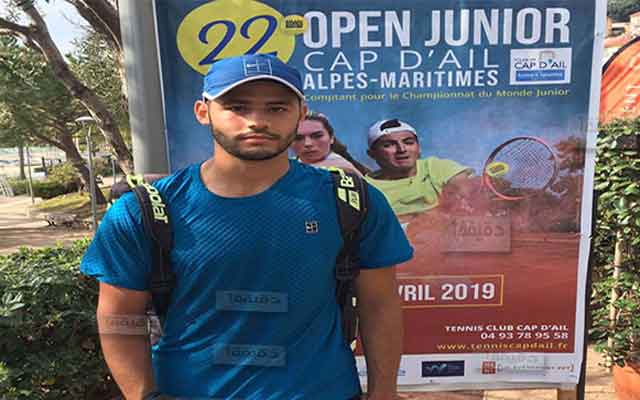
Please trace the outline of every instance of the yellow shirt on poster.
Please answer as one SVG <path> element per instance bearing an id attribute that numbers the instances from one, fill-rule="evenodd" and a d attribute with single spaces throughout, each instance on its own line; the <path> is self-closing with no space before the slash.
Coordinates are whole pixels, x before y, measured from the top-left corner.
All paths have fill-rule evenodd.
<path id="1" fill-rule="evenodd" d="M 365 175 L 366 180 L 375 187 L 382 191 L 394 211 L 398 215 L 421 212 L 435 208 L 438 204 L 438 198 L 445 184 L 453 177 L 462 172 L 471 170 L 454 161 L 432 157 L 428 157 L 424 159 L 417 160 L 417 172 L 415 176 L 394 180 L 382 180 L 373 178 Z"/>

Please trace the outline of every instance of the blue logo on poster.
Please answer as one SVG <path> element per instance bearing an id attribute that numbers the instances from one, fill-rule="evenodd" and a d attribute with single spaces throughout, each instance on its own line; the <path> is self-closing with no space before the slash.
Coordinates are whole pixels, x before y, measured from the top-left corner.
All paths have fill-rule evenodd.
<path id="1" fill-rule="evenodd" d="M 571 48 L 557 48 L 555 49 L 521 49 L 511 50 L 511 84 L 516 85 L 539 84 L 563 84 L 570 83 L 571 67 Z"/>
<path id="2" fill-rule="evenodd" d="M 461 360 L 459 361 L 422 361 L 422 377 L 449 377 L 464 376 L 465 368 L 465 362 Z"/>

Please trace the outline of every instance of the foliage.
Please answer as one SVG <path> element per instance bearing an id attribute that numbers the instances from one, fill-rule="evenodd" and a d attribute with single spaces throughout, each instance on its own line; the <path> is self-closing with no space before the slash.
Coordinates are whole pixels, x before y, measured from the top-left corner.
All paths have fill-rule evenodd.
<path id="1" fill-rule="evenodd" d="M 95 327 L 95 305 L 97 301 L 97 286 L 94 280 L 85 277 L 79 273 L 79 262 L 88 244 L 87 239 L 75 243 L 69 248 L 58 247 L 35 250 L 23 248 L 18 252 L 8 256 L 0 256 L 0 323 L 3 333 L 0 337 L 0 392 L 5 400 L 84 399 L 104 399 L 113 397 L 117 390 L 106 368 Z"/>
<path id="2" fill-rule="evenodd" d="M 77 171 L 70 162 L 65 162 L 54 165 L 48 169 L 48 177 L 47 179 L 53 182 L 58 183 L 70 189 L 70 191 L 77 190 L 81 183 Z"/>
<path id="3" fill-rule="evenodd" d="M 104 176 L 113 176 L 113 168 L 111 160 L 113 158 L 104 158 L 100 157 L 94 159 L 94 170 L 96 175 Z M 120 173 L 121 175 L 122 171 L 116 162 L 115 167 L 116 174 Z"/>
<path id="4" fill-rule="evenodd" d="M 57 164 L 51 167 L 48 172 L 48 178 L 44 180 L 32 180 L 34 196 L 48 199 L 65 194 L 78 191 L 81 185 L 81 182 L 75 169 L 69 162 Z M 28 180 L 13 179 L 9 178 L 9 183 L 15 195 L 29 194 Z"/>
<path id="5" fill-rule="evenodd" d="M 3 89 L 0 93 L 0 130 L 6 138 L 2 142 L 9 144 L 17 139 L 27 139 L 31 143 L 46 143 L 64 149 L 60 144 L 60 136 L 74 131 L 78 127 L 74 120 L 86 112 L 79 101 L 70 98 L 68 91 L 60 81 L 56 79 L 52 69 L 47 63 L 43 56 L 19 44 L 17 40 L 11 37 L 0 36 L 0 51 L 4 55 L 0 60 L 0 85 Z"/>
<path id="6" fill-rule="evenodd" d="M 123 128 L 128 128 L 128 114 L 127 103 L 123 93 L 123 84 L 119 70 L 118 52 L 110 45 L 104 37 L 92 31 L 88 31 L 82 39 L 75 41 L 75 50 L 69 57 L 70 67 L 77 76 L 105 102 Z"/>
<path id="7" fill-rule="evenodd" d="M 608 6 L 607 15 L 617 22 L 623 22 L 628 21 L 630 15 L 636 12 L 640 11 L 640 2 L 637 0 L 608 0 Z"/>
<path id="8" fill-rule="evenodd" d="M 45 214 L 48 213 L 57 213 L 74 214 L 80 219 L 86 219 L 90 218 L 92 214 L 90 197 L 87 193 L 79 192 L 62 195 L 53 198 L 45 200 L 36 204 L 33 208 L 36 212 Z M 106 205 L 102 205 L 98 204 L 96 209 L 98 219 L 101 219 L 107 209 Z M 101 188 L 102 193 L 106 196 L 108 193 L 109 188 Z"/>
<path id="9" fill-rule="evenodd" d="M 65 194 L 73 192 L 78 190 L 78 188 L 75 184 L 63 183 L 47 179 L 45 180 L 34 180 L 32 183 L 34 197 L 39 197 L 44 199 L 48 199 Z M 10 177 L 9 183 L 15 195 L 23 195 L 29 193 L 28 182 L 27 180 L 12 179 Z"/>
<path id="10" fill-rule="evenodd" d="M 81 102 L 94 118 L 99 129 L 107 140 L 123 169 L 129 173 L 132 168 L 131 152 L 123 139 L 120 128 L 121 124 L 108 105 L 102 100 L 100 95 L 86 85 L 73 71 L 68 59 L 63 58 L 49 33 L 46 21 L 43 17 L 39 7 L 32 7 L 36 4 L 42 6 L 44 2 L 30 1 L 11 1 L 7 3 L 8 16 L 0 16 L 0 24 L 4 27 L 0 31 L 0 36 L 18 38 L 23 46 L 42 56 L 53 73 L 54 80 L 63 85 L 75 99 L 77 104 Z M 116 4 L 113 0 L 67 0 L 89 24 L 95 32 L 100 32 L 115 50 L 118 57 L 118 69 L 122 71 L 122 46 L 118 14 Z M 20 23 L 26 20 L 30 21 L 25 26 Z M 64 126 L 58 129 L 65 130 Z M 83 173 L 83 179 L 87 175 Z"/>
<path id="11" fill-rule="evenodd" d="M 597 274 L 592 301 L 594 325 L 590 334 L 598 341 L 598 348 L 606 354 L 612 362 L 621 365 L 630 360 L 640 361 L 640 250 L 640 179 L 640 152 L 637 146 L 637 136 L 640 131 L 640 119 L 626 121 L 617 120 L 602 128 L 598 142 L 598 155 L 596 167 L 595 187 L 599 194 L 596 233 L 593 241 L 595 270 Z M 614 320 L 610 322 L 608 307 L 613 289 L 618 297 L 614 304 L 616 311 Z M 620 258 L 619 277 L 614 274 L 614 255 L 616 244 L 623 254 Z"/>

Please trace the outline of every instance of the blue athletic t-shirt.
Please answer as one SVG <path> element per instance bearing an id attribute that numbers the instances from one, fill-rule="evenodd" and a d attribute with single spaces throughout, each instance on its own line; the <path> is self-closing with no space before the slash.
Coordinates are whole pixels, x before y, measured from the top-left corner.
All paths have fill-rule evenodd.
<path id="1" fill-rule="evenodd" d="M 332 179 L 329 172 L 291 161 L 289 171 L 266 191 L 243 198 L 225 198 L 209 192 L 200 178 L 200 164 L 191 166 L 155 183 L 168 207 L 174 239 L 170 262 L 177 277 L 161 340 L 153 349 L 153 363 L 156 382 L 160 391 L 173 396 L 255 400 L 278 399 L 347 399 L 359 392 L 359 382 L 351 350 L 344 344 L 335 296 L 335 260 L 342 243 Z M 82 272 L 114 286 L 137 290 L 148 290 L 151 267 L 150 244 L 143 230 L 139 206 L 133 194 L 129 193 L 116 202 L 105 216 L 82 262 Z M 381 193 L 369 185 L 369 210 L 360 232 L 359 254 L 362 268 L 388 267 L 411 259 L 412 250 L 395 216 Z"/>

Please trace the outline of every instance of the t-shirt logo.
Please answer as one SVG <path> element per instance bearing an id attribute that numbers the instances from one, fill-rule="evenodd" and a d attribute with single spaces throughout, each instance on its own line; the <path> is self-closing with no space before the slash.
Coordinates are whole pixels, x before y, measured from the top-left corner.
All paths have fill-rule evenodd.
<path id="1" fill-rule="evenodd" d="M 318 233 L 319 229 L 319 225 L 318 221 L 305 221 L 305 230 L 307 234 L 314 234 Z"/>
<path id="2" fill-rule="evenodd" d="M 244 70 L 245 76 L 258 75 L 264 74 L 271 75 L 273 74 L 272 71 L 271 61 L 267 59 L 268 60 L 261 60 L 259 59 L 254 62 L 250 63 L 246 61 L 243 62 L 244 66 Z"/>

